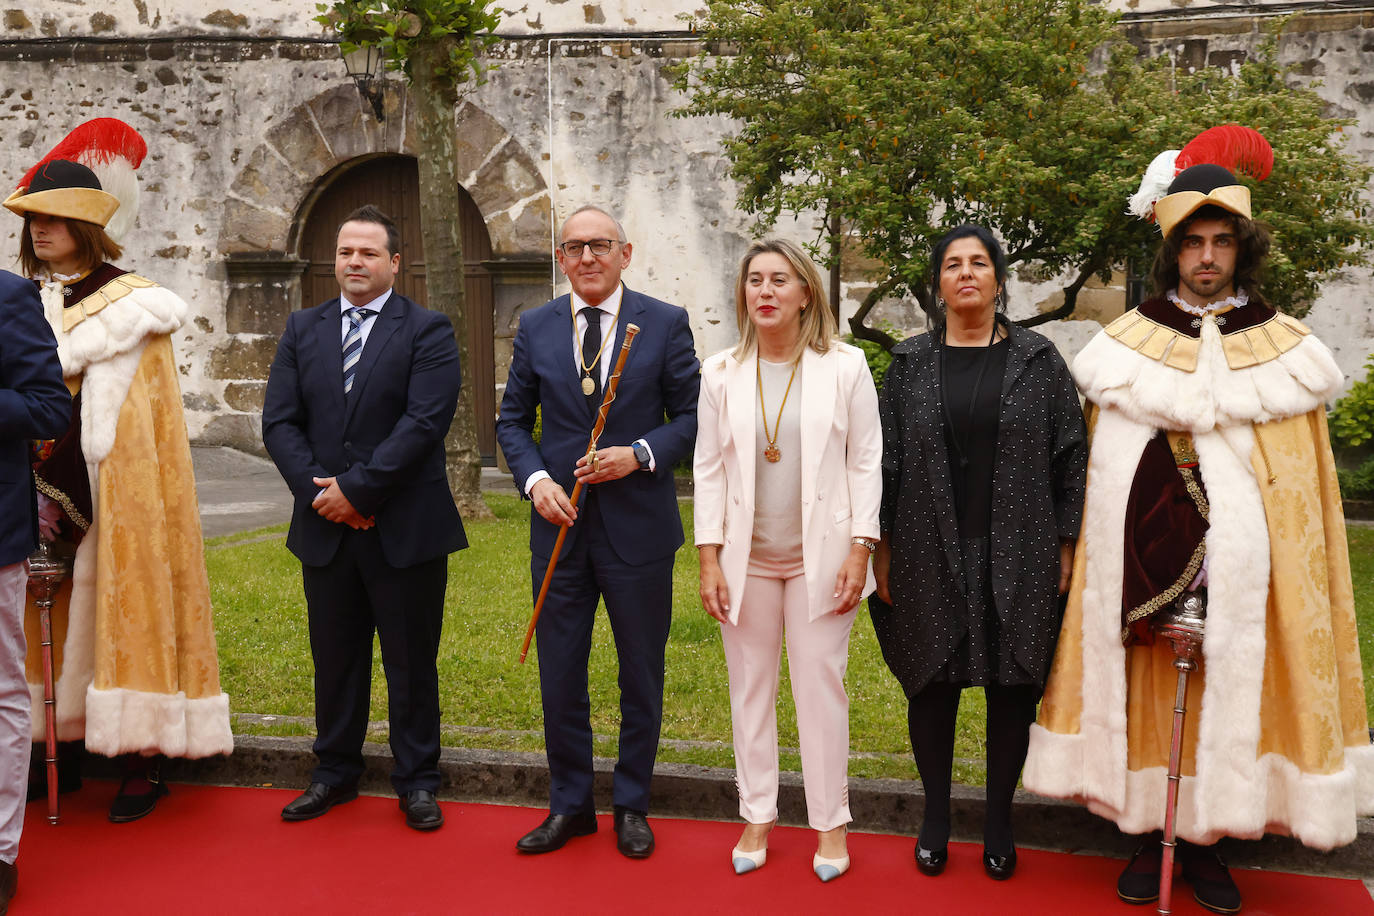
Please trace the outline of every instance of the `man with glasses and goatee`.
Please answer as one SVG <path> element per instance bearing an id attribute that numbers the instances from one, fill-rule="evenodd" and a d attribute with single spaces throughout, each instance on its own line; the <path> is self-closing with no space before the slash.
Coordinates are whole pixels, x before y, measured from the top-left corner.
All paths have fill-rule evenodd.
<path id="1" fill-rule="evenodd" d="M 587 666 L 597 604 L 605 601 L 618 655 L 621 721 L 613 797 L 617 849 L 630 858 L 645 858 L 653 851 L 654 836 L 647 822 L 650 784 L 661 724 L 665 645 L 670 625 L 673 557 L 684 541 L 671 469 L 694 448 L 700 370 L 685 310 L 628 289 L 619 280 L 633 253 L 619 222 L 603 209 L 589 206 L 576 210 L 563 224 L 555 257 L 572 291 L 521 315 L 497 428 L 498 440 L 519 489 L 531 502 L 531 581 L 536 590 L 543 580 L 560 526 L 570 525 L 536 630 L 547 755 L 551 779 L 549 816 L 516 844 L 526 854 L 550 852 L 597 829 L 593 791 L 593 735 L 590 727 Z M 611 369 L 630 323 L 640 326 L 599 442 L 596 465 L 588 466 L 584 455 Z M 569 498 L 577 478 L 585 485 L 580 507 Z M 543 427 L 539 441 L 532 435 L 537 418 Z"/>

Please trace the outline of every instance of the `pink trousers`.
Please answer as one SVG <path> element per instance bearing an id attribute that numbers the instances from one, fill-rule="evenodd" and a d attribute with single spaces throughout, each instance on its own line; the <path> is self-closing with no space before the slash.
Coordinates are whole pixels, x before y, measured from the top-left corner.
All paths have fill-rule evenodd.
<path id="1" fill-rule="evenodd" d="M 781 647 L 785 630 L 792 691 L 796 710 L 809 826 L 823 832 L 851 822 L 847 785 L 849 738 L 848 699 L 844 686 L 849 637 L 856 613 L 827 614 L 811 622 L 804 575 L 782 578 L 748 575 L 743 593 L 737 625 L 722 624 L 722 636 L 728 668 L 733 734 L 741 817 L 751 823 L 765 823 L 776 819 L 779 771 L 776 711 Z"/>

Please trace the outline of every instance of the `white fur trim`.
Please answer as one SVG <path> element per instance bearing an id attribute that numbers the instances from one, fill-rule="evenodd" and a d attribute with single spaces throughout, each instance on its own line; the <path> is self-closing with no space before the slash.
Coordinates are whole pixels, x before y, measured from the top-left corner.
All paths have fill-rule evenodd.
<path id="1" fill-rule="evenodd" d="M 1139 423 L 1158 428 L 1205 432 L 1216 427 L 1257 423 L 1303 414 L 1326 403 L 1344 385 L 1344 377 L 1330 352 L 1314 335 L 1306 335 L 1299 344 L 1275 359 L 1243 369 L 1231 369 L 1227 363 L 1214 317 L 1203 318 L 1197 368 L 1193 373 L 1175 369 L 1129 348 L 1104 332 L 1095 336 L 1073 361 L 1073 376 L 1083 394 L 1101 407 L 1119 410 Z"/>
<path id="2" fill-rule="evenodd" d="M 182 298 L 161 286 L 134 289 L 78 323 L 68 333 L 63 326 L 64 297 L 60 283 L 53 281 L 44 285 L 40 291 L 47 317 L 57 339 L 59 356 L 65 377 L 80 375 L 90 366 L 141 346 L 148 336 L 173 332 L 185 322 L 190 308 Z"/>
<path id="3" fill-rule="evenodd" d="M 1210 507 L 1207 538 L 1208 572 L 1208 611 L 1203 643 L 1204 689 L 1198 719 L 1196 760 L 1199 791 L 1198 832 L 1209 833 L 1219 831 L 1238 836 L 1258 835 L 1265 829 L 1267 808 L 1262 768 L 1257 760 L 1264 670 L 1266 605 L 1268 596 L 1270 547 L 1264 507 L 1250 461 L 1254 443 L 1252 428 L 1245 426 L 1225 431 L 1197 434 L 1193 438 Z"/>
<path id="4" fill-rule="evenodd" d="M 86 746 L 91 751 L 108 756 L 130 753 L 160 753 L 168 756 L 195 758 L 232 752 L 233 740 L 229 725 L 229 707 L 227 694 L 189 700 L 184 693 L 161 694 L 122 689 L 99 690 L 93 686 L 88 690 L 87 707 L 90 713 L 86 735 Z"/>

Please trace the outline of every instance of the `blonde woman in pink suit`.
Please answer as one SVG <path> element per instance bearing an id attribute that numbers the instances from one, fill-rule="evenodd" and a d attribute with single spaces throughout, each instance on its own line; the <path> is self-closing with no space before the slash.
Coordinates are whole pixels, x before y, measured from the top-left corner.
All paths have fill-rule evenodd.
<path id="1" fill-rule="evenodd" d="M 728 670 L 740 813 L 747 824 L 730 858 L 737 874 L 750 872 L 765 864 L 768 833 L 777 819 L 778 767 L 776 708 L 780 651 L 785 631 L 798 728 L 809 823 L 819 834 L 813 869 L 820 881 L 831 881 L 848 870 L 848 700 L 844 686 L 849 636 L 859 601 L 875 588 L 869 559 L 879 533 L 881 431 L 875 387 L 862 351 L 838 341 L 819 272 L 804 251 L 788 241 L 756 242 L 743 258 L 735 290 L 740 343 L 703 363 L 695 456 L 695 538 L 700 554 L 700 591 L 705 610 L 720 622 Z"/>

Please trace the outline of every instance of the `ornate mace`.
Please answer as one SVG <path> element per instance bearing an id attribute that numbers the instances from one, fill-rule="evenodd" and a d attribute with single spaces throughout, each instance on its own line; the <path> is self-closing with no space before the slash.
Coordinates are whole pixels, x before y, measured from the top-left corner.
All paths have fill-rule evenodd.
<path id="1" fill-rule="evenodd" d="M 55 596 L 63 581 L 71 575 L 72 560 L 53 551 L 49 541 L 41 541 L 37 550 L 30 555 L 27 589 L 39 609 L 44 686 L 45 734 L 45 759 L 47 779 L 48 820 L 52 825 L 59 822 L 55 693 L 51 611 Z"/>
<path id="2" fill-rule="evenodd" d="M 1176 821 L 1186 703 L 1186 693 L 1189 674 L 1197 670 L 1197 659 L 1202 647 L 1206 613 L 1206 601 L 1204 591 L 1187 592 L 1176 600 L 1171 611 L 1161 615 L 1156 624 L 1158 634 L 1169 642 L 1175 655 L 1173 664 L 1178 672 L 1169 762 L 1158 903 L 1158 914 L 1170 914 L 1173 871 L 1176 847 Z"/>
<path id="3" fill-rule="evenodd" d="M 602 402 L 599 408 L 586 452 L 587 466 L 595 471 L 597 467 L 597 444 L 604 427 L 609 409 L 615 399 L 623 368 L 635 337 L 641 329 L 636 325 L 628 322 L 621 348 L 606 386 Z M 569 527 L 565 525 L 560 527 L 525 636 L 520 650 L 519 663 L 524 662 L 539 619 Z M 573 508 L 577 507 L 584 485 L 580 477 L 575 483 L 570 498 Z"/>

